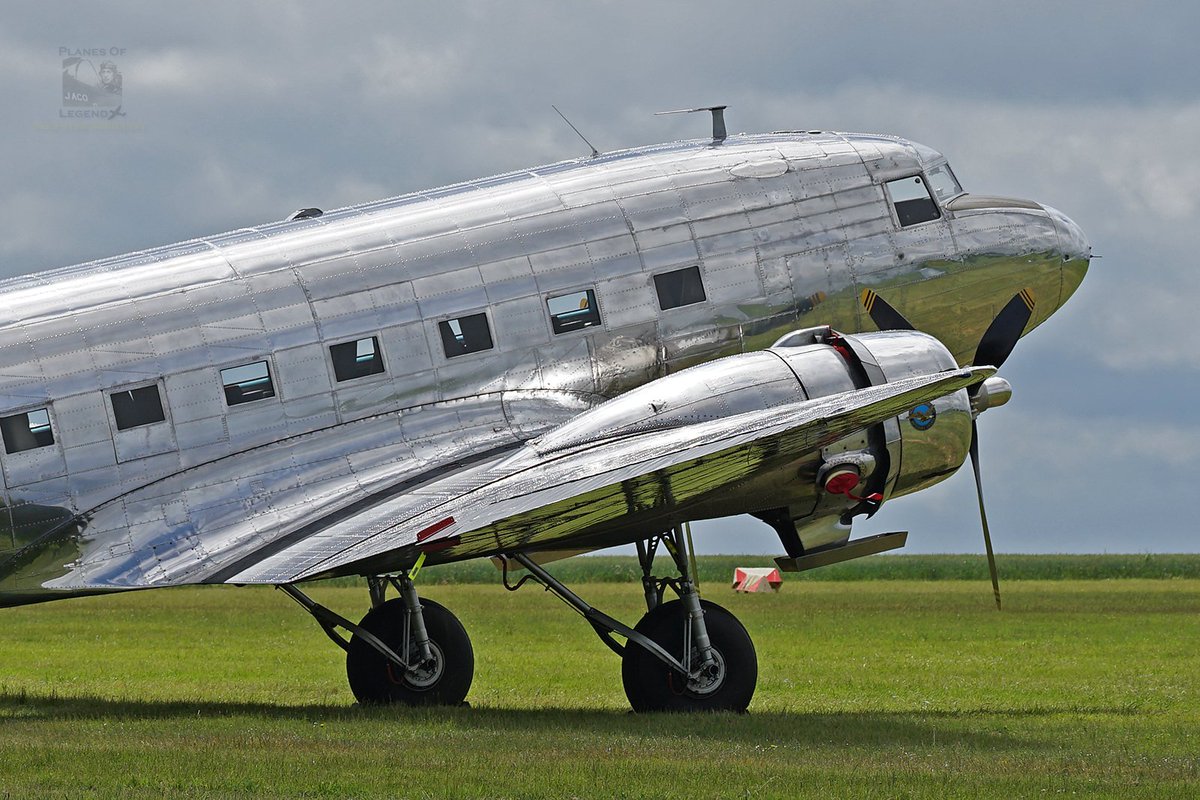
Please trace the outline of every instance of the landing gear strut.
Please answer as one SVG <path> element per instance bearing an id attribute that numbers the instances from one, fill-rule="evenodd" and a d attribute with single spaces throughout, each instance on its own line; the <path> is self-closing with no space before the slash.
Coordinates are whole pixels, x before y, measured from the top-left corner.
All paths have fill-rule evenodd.
<path id="1" fill-rule="evenodd" d="M 634 630 L 667 649 L 677 660 L 695 665 L 687 675 L 653 657 L 645 648 L 627 646 L 622 661 L 622 680 L 629 701 L 635 711 L 746 711 L 756 686 L 757 662 L 753 644 L 744 627 L 730 612 L 711 602 L 699 600 L 709 642 L 709 661 L 701 662 L 701 647 L 686 638 L 689 616 L 683 600 L 674 600 L 658 606 L 639 621 Z"/>
<path id="2" fill-rule="evenodd" d="M 292 585 L 278 586 L 313 615 L 329 637 L 347 652 L 347 674 L 352 693 L 361 704 L 458 705 L 463 702 L 472 682 L 474 665 L 473 650 L 465 629 L 454 615 L 439 603 L 418 597 L 414 583 L 407 574 L 396 577 L 369 578 L 372 608 L 357 625 L 313 601 Z M 386 594 L 389 585 L 396 588 L 400 597 L 387 601 Z M 338 627 L 352 633 L 349 642 L 337 632 Z"/>
<path id="3" fill-rule="evenodd" d="M 758 681 L 755 649 L 744 627 L 729 611 L 700 598 L 689 530 L 678 527 L 637 544 L 648 613 L 632 628 L 591 606 L 521 551 L 501 556 L 505 587 L 513 591 L 533 579 L 583 615 L 606 645 L 622 656 L 622 681 L 634 711 L 746 711 Z M 361 704 L 461 705 L 473 681 L 474 657 L 470 641 L 460 622 L 440 604 L 419 598 L 413 580 L 422 563 L 419 559 L 413 570 L 400 576 L 368 578 L 373 608 L 356 624 L 313 601 L 292 584 L 277 586 L 310 612 L 333 642 L 347 651 L 347 674 L 353 694 Z M 670 553 L 679 577 L 655 577 L 654 557 L 660 544 Z M 513 560 L 531 573 L 513 586 L 508 582 L 508 564 Z M 399 598 L 386 599 L 389 586 L 398 592 Z M 668 587 L 678 598 L 663 602 Z M 348 641 L 340 631 L 350 632 Z"/>
<path id="4" fill-rule="evenodd" d="M 681 711 L 720 710 L 741 712 L 747 708 L 756 687 L 757 661 L 753 644 L 746 630 L 732 614 L 717 604 L 700 599 L 690 530 L 677 527 L 668 533 L 637 545 L 648 611 L 635 626 L 635 631 L 664 648 L 682 664 L 687 672 L 681 672 L 643 647 L 626 647 L 622 661 L 622 679 L 627 696 L 635 711 Z M 659 543 L 665 545 L 682 576 L 678 579 L 659 579 L 652 575 L 654 558 Z M 678 593 L 679 599 L 663 603 L 666 586 Z"/>
<path id="5" fill-rule="evenodd" d="M 753 695 L 757 679 L 757 662 L 754 646 L 743 625 L 728 611 L 699 597 L 689 533 L 679 527 L 637 545 L 648 611 L 633 629 L 590 606 L 522 552 L 507 556 L 527 569 L 536 580 L 582 614 L 608 646 L 622 656 L 622 679 L 627 696 L 634 711 L 745 711 Z M 652 575 L 654 557 L 660 542 L 669 551 L 681 576 L 677 578 L 659 578 Z M 679 596 L 677 600 L 662 602 L 668 586 Z M 510 586 L 505 575 L 505 587 L 514 590 L 526 581 Z M 614 640 L 613 633 L 626 639 L 624 645 Z"/>

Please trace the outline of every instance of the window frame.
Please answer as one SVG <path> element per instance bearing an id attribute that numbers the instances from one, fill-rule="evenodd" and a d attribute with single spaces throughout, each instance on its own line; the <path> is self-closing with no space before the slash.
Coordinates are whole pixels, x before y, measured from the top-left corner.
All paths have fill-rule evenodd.
<path id="1" fill-rule="evenodd" d="M 433 321 L 433 327 L 437 342 L 441 344 L 440 352 L 443 363 L 448 363 L 462 358 L 495 351 L 499 348 L 494 323 L 491 317 L 490 308 L 484 308 L 469 311 L 459 312 L 442 316 Z M 451 321 L 456 321 L 475 316 L 480 316 L 484 317 L 490 343 L 489 347 L 470 350 L 452 355 L 447 352 L 446 340 L 442 330 L 443 323 L 448 326 Z"/>
<path id="2" fill-rule="evenodd" d="M 666 270 L 651 274 L 651 277 L 656 299 L 660 312 L 671 311 L 675 309 L 698 305 L 709 302 L 707 290 L 704 284 L 704 274 L 699 263 L 683 267 Z M 694 271 L 698 279 L 698 284 L 702 295 L 701 299 L 666 307 L 663 306 L 662 295 L 659 286 L 659 278 L 665 276 Z"/>
<path id="3" fill-rule="evenodd" d="M 942 160 L 923 169 L 922 173 L 927 187 L 931 192 L 935 201 L 939 206 L 944 216 L 947 212 L 946 205 L 956 198 L 969 193 L 962 186 L 961 182 L 947 160 Z M 939 198 L 936 190 L 929 178 L 929 174 L 943 168 L 950 176 L 958 188 L 958 192 L 948 197 Z"/>
<path id="4" fill-rule="evenodd" d="M 115 436 L 139 428 L 144 428 L 164 423 L 170 424 L 171 419 L 166 398 L 165 387 L 159 379 L 105 389 L 106 409 Z M 160 406 L 163 416 L 162 420 L 124 427 L 120 427 L 113 399 L 113 395 L 150 387 L 151 386 L 157 387 Z"/>
<path id="5" fill-rule="evenodd" d="M 379 380 L 382 375 L 386 378 L 389 374 L 388 367 L 388 360 L 385 355 L 382 342 L 383 337 L 379 331 L 356 336 L 327 344 L 326 349 L 328 356 L 333 388 L 337 389 L 344 384 L 356 383 L 363 381 Z M 357 343 L 367 339 L 374 340 L 375 350 L 380 366 L 379 370 L 364 374 L 343 378 L 338 377 L 336 362 L 333 355 L 333 348 Z"/>
<path id="6" fill-rule="evenodd" d="M 893 221 L 899 230 L 906 230 L 946 220 L 946 211 L 937 200 L 936 196 L 922 168 L 909 173 L 881 179 L 880 184 Z M 938 213 L 937 217 L 905 225 L 901 222 L 897 206 L 890 189 L 889 184 L 911 179 L 912 178 L 919 178 L 934 208 Z"/>
<path id="7" fill-rule="evenodd" d="M 27 420 L 30 413 L 41 411 L 45 411 L 47 416 L 47 424 L 50 430 L 51 441 L 47 443 L 14 451 L 9 451 L 7 438 L 3 436 L 2 429 L 0 429 L 0 444 L 6 458 L 16 457 L 21 458 L 24 454 L 49 449 L 60 445 L 59 434 L 50 402 L 43 405 L 35 405 L 22 407 L 7 413 L 0 414 L 0 420 L 22 415 L 26 415 Z"/>
<path id="8" fill-rule="evenodd" d="M 279 388 L 276 383 L 277 370 L 268 354 L 243 361 L 232 362 L 225 366 L 216 367 L 217 384 L 221 390 L 221 395 L 226 411 L 246 406 L 251 406 L 261 400 L 274 400 L 281 402 Z M 224 371 L 250 366 L 259 363 L 264 363 L 267 367 L 267 376 L 271 383 L 272 394 L 250 400 L 245 400 L 235 403 L 230 403 L 226 389 L 227 385 L 222 375 Z"/>
<path id="9" fill-rule="evenodd" d="M 552 336 L 568 335 L 593 329 L 604 329 L 604 315 L 602 314 L 595 285 L 590 285 L 584 288 L 561 291 L 553 294 L 547 293 L 543 295 L 543 299 L 547 314 Z M 586 294 L 590 304 L 589 309 L 594 315 L 596 321 L 561 330 L 556 323 L 562 314 L 556 315 L 550 311 L 550 301 L 579 294 Z"/>

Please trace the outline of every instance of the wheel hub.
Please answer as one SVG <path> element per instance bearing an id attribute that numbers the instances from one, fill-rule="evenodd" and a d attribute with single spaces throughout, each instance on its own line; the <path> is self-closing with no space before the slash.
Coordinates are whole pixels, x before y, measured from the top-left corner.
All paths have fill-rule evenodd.
<path id="1" fill-rule="evenodd" d="M 403 672 L 393 664 L 388 664 L 388 676 L 392 683 L 403 684 L 417 690 L 424 690 L 433 687 L 440 679 L 444 671 L 444 656 L 436 642 L 430 641 L 429 646 L 431 654 L 431 658 L 423 662 L 418 661 L 419 653 L 415 646 L 410 647 L 408 655 L 413 666 Z"/>
<path id="2" fill-rule="evenodd" d="M 694 676 L 689 676 L 687 683 L 687 690 L 694 695 L 703 696 L 710 694 L 719 690 L 724 683 L 726 674 L 725 662 L 720 652 L 716 648 L 711 648 L 712 662 L 698 671 Z M 698 661 L 702 656 L 698 650 L 693 652 L 692 657 Z"/>

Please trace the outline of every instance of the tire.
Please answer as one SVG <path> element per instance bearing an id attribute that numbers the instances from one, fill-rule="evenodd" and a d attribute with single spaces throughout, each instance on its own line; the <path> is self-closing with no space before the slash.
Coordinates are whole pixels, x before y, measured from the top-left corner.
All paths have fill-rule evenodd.
<path id="1" fill-rule="evenodd" d="M 346 659 L 348 681 L 352 692 L 359 703 L 365 705 L 399 704 L 412 705 L 461 705 L 472 683 L 474 664 L 473 648 L 462 624 L 448 609 L 433 601 L 422 598 L 423 617 L 435 659 L 432 667 L 415 674 L 402 671 L 355 634 L 351 639 Z M 417 646 L 410 640 L 408 653 L 402 653 L 405 609 L 402 600 L 395 598 L 373 609 L 365 615 L 359 624 L 411 663 L 417 659 Z"/>
<path id="2" fill-rule="evenodd" d="M 757 660 L 753 643 L 743 625 L 727 610 L 713 603 L 701 600 L 708 636 L 717 656 L 719 673 L 702 685 L 693 684 L 642 647 L 633 642 L 627 643 L 622 662 L 622 679 L 629 702 L 635 712 L 667 711 L 678 712 L 718 711 L 745 712 L 751 700 L 757 683 Z M 682 659 L 685 610 L 682 601 L 676 600 L 658 606 L 643 617 L 635 627 L 636 631 L 646 636 L 677 658 Z"/>

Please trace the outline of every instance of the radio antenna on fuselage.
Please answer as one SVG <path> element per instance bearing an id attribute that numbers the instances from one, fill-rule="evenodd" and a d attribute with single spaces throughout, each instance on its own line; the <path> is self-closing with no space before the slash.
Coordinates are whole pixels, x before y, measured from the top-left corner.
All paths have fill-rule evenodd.
<path id="1" fill-rule="evenodd" d="M 719 143 L 723 141 L 727 138 L 727 134 L 723 112 L 728 106 L 724 105 L 705 107 L 657 112 L 654 115 L 666 115 L 686 113 L 694 113 L 702 111 L 709 111 L 712 115 L 712 136 L 714 143 Z"/>
<path id="2" fill-rule="evenodd" d="M 564 121 L 588 146 L 591 150 L 591 157 L 597 157 L 600 153 L 565 116 L 556 106 L 552 104 L 552 107 Z"/>

